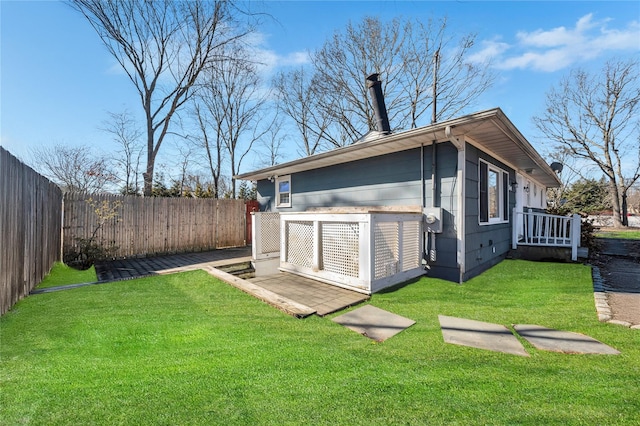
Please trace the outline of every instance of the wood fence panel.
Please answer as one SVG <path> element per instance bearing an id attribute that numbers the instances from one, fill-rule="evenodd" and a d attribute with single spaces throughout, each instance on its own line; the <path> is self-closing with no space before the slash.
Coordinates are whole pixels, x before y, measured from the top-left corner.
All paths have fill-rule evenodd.
<path id="1" fill-rule="evenodd" d="M 228 200 L 124 196 L 119 195 L 70 193 L 65 195 L 64 246 L 65 250 L 75 245 L 78 238 L 89 238 L 97 228 L 96 240 L 104 244 L 117 246 L 114 257 L 133 257 L 159 254 L 209 250 L 226 247 L 237 247 L 245 245 L 244 200 Z M 111 218 L 101 221 L 110 210 L 115 210 L 117 214 Z M 92 205 L 98 207 L 98 213 Z"/>
<path id="2" fill-rule="evenodd" d="M 0 146 L 0 314 L 4 314 L 19 300 L 27 295 L 42 279 L 48 273 L 55 262 L 61 259 L 62 192 L 56 185 L 21 162 Z"/>
<path id="3" fill-rule="evenodd" d="M 246 233 L 245 230 L 245 200 L 224 199 L 219 201 L 217 213 L 218 227 L 218 247 L 231 247 L 241 245 L 246 245 L 244 241 Z"/>

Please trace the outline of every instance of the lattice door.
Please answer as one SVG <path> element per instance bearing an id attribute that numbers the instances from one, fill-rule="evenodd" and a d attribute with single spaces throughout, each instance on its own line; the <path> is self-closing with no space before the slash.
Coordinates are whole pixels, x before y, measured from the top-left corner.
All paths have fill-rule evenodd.
<path id="1" fill-rule="evenodd" d="M 357 278 L 359 277 L 359 224 L 346 222 L 325 222 L 321 224 L 321 268 L 324 270 L 346 276 Z"/>
<path id="2" fill-rule="evenodd" d="M 399 252 L 398 231 L 398 222 L 379 222 L 375 224 L 374 233 L 374 275 L 376 279 L 387 277 L 397 273 Z"/>
<path id="3" fill-rule="evenodd" d="M 274 253 L 280 251 L 280 217 L 279 213 L 261 213 L 261 223 L 260 232 L 262 253 Z"/>
<path id="4" fill-rule="evenodd" d="M 314 229 L 313 222 L 309 221 L 286 221 L 286 253 L 286 262 L 306 268 L 313 268 L 313 237 Z"/>
<path id="5" fill-rule="evenodd" d="M 416 221 L 407 221 L 403 223 L 402 239 L 403 243 L 402 271 L 406 271 L 420 267 L 420 240 L 421 236 L 420 231 L 420 222 Z"/>

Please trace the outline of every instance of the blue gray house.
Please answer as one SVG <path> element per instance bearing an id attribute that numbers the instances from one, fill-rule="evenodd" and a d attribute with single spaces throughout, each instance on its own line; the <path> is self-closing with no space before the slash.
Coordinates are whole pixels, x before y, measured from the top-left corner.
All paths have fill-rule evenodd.
<path id="1" fill-rule="evenodd" d="M 369 256 L 372 263 L 378 262 L 376 245 L 384 248 L 392 259 L 383 266 L 373 265 L 368 279 L 399 274 L 397 278 L 360 291 L 373 292 L 402 280 L 424 274 L 456 282 L 463 282 L 479 274 L 504 259 L 517 241 L 523 242 L 533 230 L 548 229 L 532 243 L 549 244 L 560 240 L 558 230 L 549 231 L 550 221 L 534 222 L 527 212 L 542 212 L 546 205 L 546 188 L 560 186 L 557 175 L 498 107 L 419 128 L 393 133 L 382 127 L 383 131 L 372 131 L 354 144 L 282 164 L 239 175 L 238 179 L 256 181 L 260 212 L 280 213 L 281 224 L 271 234 L 280 232 L 278 260 L 281 269 L 314 277 L 331 254 L 326 247 L 348 240 L 343 234 L 336 234 L 332 241 L 309 235 L 306 243 L 294 247 L 293 231 L 281 229 L 291 215 L 291 224 L 310 223 L 309 233 L 322 228 L 316 215 L 324 215 L 331 222 L 348 223 L 348 215 L 374 214 L 384 222 L 388 216 L 410 215 L 399 219 L 396 223 L 419 218 L 419 228 L 403 227 L 393 243 L 384 235 L 365 227 L 359 227 L 371 241 L 369 246 L 361 246 L 361 260 Z M 315 251 L 309 253 L 304 267 L 292 267 L 284 251 L 290 250 L 292 257 L 311 244 L 316 244 Z M 414 232 L 418 247 L 398 249 L 398 241 L 408 241 Z M 336 247 L 334 257 L 345 258 L 352 249 Z M 349 287 L 340 277 L 332 275 L 326 281 Z M 411 252 L 411 259 L 400 260 L 398 250 L 406 256 Z M 344 266 L 336 266 L 333 271 L 344 275 Z M 355 228 L 342 226 L 342 233 Z M 253 239 L 254 253 L 259 242 Z"/>

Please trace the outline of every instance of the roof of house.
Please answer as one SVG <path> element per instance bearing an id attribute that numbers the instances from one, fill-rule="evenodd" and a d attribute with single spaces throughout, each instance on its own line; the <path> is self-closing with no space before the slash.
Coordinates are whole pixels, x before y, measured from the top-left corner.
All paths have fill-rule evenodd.
<path id="1" fill-rule="evenodd" d="M 499 108 L 496 108 L 418 128 L 390 134 L 383 134 L 372 132 L 366 135 L 354 144 L 285 163 L 238 175 L 236 179 L 259 180 L 335 165 L 406 150 L 430 144 L 434 141 L 438 143 L 458 138 L 474 145 L 522 173 L 530 176 L 539 183 L 548 187 L 558 187 L 561 183 L 558 176 Z"/>

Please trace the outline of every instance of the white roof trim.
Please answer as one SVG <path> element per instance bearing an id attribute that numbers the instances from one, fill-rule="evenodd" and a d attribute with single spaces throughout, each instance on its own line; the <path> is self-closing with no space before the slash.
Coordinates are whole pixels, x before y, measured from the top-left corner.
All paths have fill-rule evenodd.
<path id="1" fill-rule="evenodd" d="M 475 146 L 511 165 L 515 170 L 535 175 L 536 180 L 548 187 L 557 187 L 561 183 L 556 174 L 498 107 L 439 123 L 388 135 L 382 135 L 377 132 L 369 132 L 356 143 L 329 151 L 247 173 L 237 175 L 235 179 L 258 180 L 346 163 L 358 160 L 406 150 L 437 142 L 447 142 L 451 133 L 459 137 L 467 137 L 473 140 Z"/>

